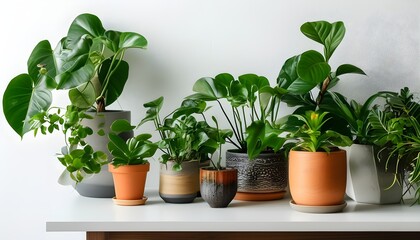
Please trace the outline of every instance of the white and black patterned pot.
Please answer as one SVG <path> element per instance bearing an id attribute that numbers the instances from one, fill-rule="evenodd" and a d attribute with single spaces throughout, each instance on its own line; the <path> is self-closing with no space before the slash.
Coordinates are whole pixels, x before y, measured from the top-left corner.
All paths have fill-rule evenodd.
<path id="1" fill-rule="evenodd" d="M 236 200 L 268 200 L 279 199 L 283 197 L 286 191 L 288 183 L 288 163 L 283 153 L 262 153 L 252 160 L 249 160 L 248 155 L 245 153 L 238 152 L 237 150 L 228 150 L 226 153 L 226 166 L 229 168 L 234 168 L 238 170 L 238 191 L 235 197 Z"/>

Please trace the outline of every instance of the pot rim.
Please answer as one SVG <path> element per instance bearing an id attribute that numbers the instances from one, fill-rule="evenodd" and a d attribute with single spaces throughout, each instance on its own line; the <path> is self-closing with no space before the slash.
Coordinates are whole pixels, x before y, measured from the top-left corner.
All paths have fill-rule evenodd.
<path id="1" fill-rule="evenodd" d="M 235 168 L 230 168 L 226 167 L 220 170 L 214 169 L 214 167 L 202 167 L 199 169 L 204 171 L 219 172 L 224 172 L 237 171 L 237 169 Z"/>

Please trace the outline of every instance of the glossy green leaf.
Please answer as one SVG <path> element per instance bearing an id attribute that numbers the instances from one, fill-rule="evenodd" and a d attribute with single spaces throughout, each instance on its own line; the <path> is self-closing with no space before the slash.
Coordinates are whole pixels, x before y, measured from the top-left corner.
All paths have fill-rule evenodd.
<path id="1" fill-rule="evenodd" d="M 50 107 L 52 100 L 52 95 L 48 87 L 48 82 L 53 80 L 44 75 L 37 81 L 37 85 L 33 85 L 35 81 L 27 74 L 21 74 L 11 80 L 6 89 L 3 96 L 3 111 L 7 121 L 14 130 L 17 133 L 22 137 L 27 132 L 31 130 L 31 127 L 29 123 L 31 118 L 37 114 L 45 111 Z"/>
<path id="2" fill-rule="evenodd" d="M 92 14 L 86 14 L 82 14 L 76 17 L 73 22 L 72 22 L 67 34 L 67 38 L 69 48 L 72 49 L 76 45 L 80 38 L 95 38 L 99 37 L 104 36 L 105 30 L 100 19 L 96 16 Z"/>
<path id="3" fill-rule="evenodd" d="M 111 59 L 106 59 L 102 64 L 99 73 L 99 81 L 101 85 L 104 85 L 107 76 L 109 72 L 110 74 L 106 94 L 105 93 L 106 107 L 116 101 L 123 91 L 125 85 L 127 81 L 129 72 L 129 66 L 127 62 L 123 60 L 119 62 L 114 62 L 111 70 L 110 71 L 111 63 Z"/>
<path id="4" fill-rule="evenodd" d="M 130 124 L 130 122 L 125 119 L 116 119 L 111 125 L 111 130 L 117 133 L 126 132 L 133 130 L 135 127 Z"/>
<path id="5" fill-rule="evenodd" d="M 81 109 L 87 109 L 91 107 L 95 102 L 96 100 L 96 96 L 94 86 L 89 82 L 75 88 L 70 89 L 69 92 L 69 98 L 72 104 L 77 107 Z"/>
<path id="6" fill-rule="evenodd" d="M 336 76 L 340 76 L 341 75 L 350 73 L 366 75 L 364 71 L 361 69 L 353 65 L 349 64 L 343 64 L 338 67 L 336 71 Z"/>
<path id="7" fill-rule="evenodd" d="M 31 77 L 31 78 L 35 80 L 35 84 L 37 84 L 36 79 L 38 79 L 39 73 L 40 68 L 41 66 L 47 70 L 47 71 L 46 75 L 50 77 L 50 78 L 54 78 L 56 74 L 56 68 L 54 55 L 50 44 L 48 40 L 43 40 L 36 45 L 31 54 L 29 58 L 27 63 L 28 67 L 28 72 Z"/>
<path id="8" fill-rule="evenodd" d="M 263 145 L 263 140 L 265 136 L 265 125 L 263 121 L 253 121 L 247 129 L 247 131 L 248 135 L 246 139 L 248 156 L 250 159 L 254 159 L 262 150 L 264 146 Z"/>
<path id="9" fill-rule="evenodd" d="M 163 104 L 164 99 L 162 96 L 150 102 L 143 104 L 144 107 L 147 108 L 145 119 L 144 117 L 139 124 L 139 126 L 145 123 L 146 122 L 156 120 L 161 109 Z"/>
<path id="10" fill-rule="evenodd" d="M 331 70 L 331 68 L 325 60 L 321 54 L 314 50 L 310 50 L 303 53 L 300 57 L 297 67 L 297 71 L 299 78 L 311 84 L 318 84 L 324 81 L 328 76 Z"/>
<path id="11" fill-rule="evenodd" d="M 146 48 L 148 43 L 146 39 L 141 35 L 137 33 L 131 32 L 125 32 L 121 33 L 118 46 L 119 46 L 119 49 L 136 48 L 142 48 L 142 49 Z"/>

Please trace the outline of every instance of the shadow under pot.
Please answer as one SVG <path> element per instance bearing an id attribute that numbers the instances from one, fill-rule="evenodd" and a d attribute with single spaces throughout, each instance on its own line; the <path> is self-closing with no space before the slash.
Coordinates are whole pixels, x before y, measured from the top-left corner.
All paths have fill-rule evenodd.
<path id="1" fill-rule="evenodd" d="M 228 206 L 233 199 L 236 194 L 237 190 L 237 169 L 229 168 L 221 170 L 216 170 L 210 166 L 205 168 L 200 168 L 200 190 L 202 198 L 213 208 L 224 208 Z"/>
<path id="2" fill-rule="evenodd" d="M 173 166 L 175 165 L 175 161 L 169 161 L 165 164 L 161 163 L 160 168 L 159 195 L 164 201 L 168 203 L 191 203 L 196 198 L 200 188 L 199 183 L 199 161 L 195 160 L 191 161 L 181 163 L 182 171 L 176 171 L 172 170 Z"/>
<path id="3" fill-rule="evenodd" d="M 282 199 L 286 193 L 288 177 L 288 164 L 283 152 L 274 153 L 270 152 L 266 153 L 262 153 L 252 160 L 249 159 L 247 153 L 242 153 L 236 150 L 228 150 L 226 153 L 226 168 L 234 168 L 238 170 L 238 189 L 234 200 L 262 201 L 269 200 Z"/>

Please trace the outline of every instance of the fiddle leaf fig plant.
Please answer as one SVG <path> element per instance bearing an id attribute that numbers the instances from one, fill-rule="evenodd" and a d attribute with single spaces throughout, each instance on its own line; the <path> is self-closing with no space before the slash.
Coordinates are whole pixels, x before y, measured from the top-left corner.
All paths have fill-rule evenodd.
<path id="1" fill-rule="evenodd" d="M 281 99 L 290 106 L 298 106 L 297 112 L 303 113 L 308 110 L 317 110 L 320 106 L 329 89 L 337 84 L 341 75 L 352 73 L 365 75 L 364 71 L 354 65 L 348 64 L 341 64 L 334 72 L 329 62 L 333 54 L 345 36 L 345 27 L 342 21 L 331 23 L 324 21 L 317 21 L 315 22 L 307 22 L 302 25 L 300 29 L 303 34 L 309 38 L 321 44 L 324 50 L 323 54 L 314 50 L 309 50 L 299 55 L 294 56 L 286 60 L 280 71 L 277 81 L 279 87 L 287 90 L 287 94 Z M 315 87 L 319 88 L 318 94 L 315 99 L 311 92 Z"/>
<path id="2" fill-rule="evenodd" d="M 226 141 L 232 144 L 241 151 L 248 154 L 249 158 L 253 159 L 263 151 L 277 151 L 282 147 L 284 140 L 281 136 L 280 125 L 277 121 L 280 104 L 280 100 L 287 91 L 280 87 L 271 87 L 267 78 L 253 74 L 246 74 L 239 76 L 237 80 L 230 73 L 221 73 L 213 78 L 209 77 L 200 78 L 193 86 L 193 91 L 196 93 L 187 97 L 187 99 L 199 100 L 209 102 L 216 102 L 222 113 L 229 124 L 235 138 L 228 137 Z M 224 104 L 230 104 L 230 115 Z"/>

